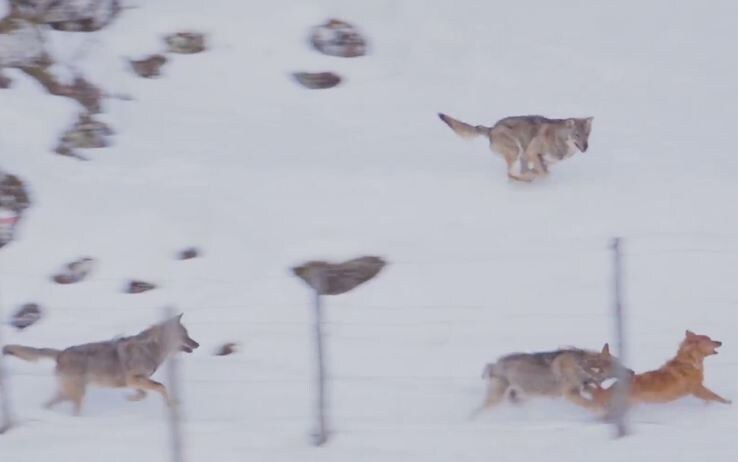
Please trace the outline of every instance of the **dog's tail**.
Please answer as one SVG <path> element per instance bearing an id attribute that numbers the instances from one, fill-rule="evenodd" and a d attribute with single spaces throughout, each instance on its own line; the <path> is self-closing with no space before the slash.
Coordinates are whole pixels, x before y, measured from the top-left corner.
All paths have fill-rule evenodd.
<path id="1" fill-rule="evenodd" d="M 484 379 L 488 379 L 493 377 L 494 375 L 495 363 L 490 363 L 486 364 L 482 372 L 482 373 L 481 377 Z"/>
<path id="2" fill-rule="evenodd" d="M 47 358 L 56 360 L 62 350 L 60 350 L 49 348 L 36 348 L 17 345 L 6 345 L 1 352 L 5 355 L 15 356 L 23 360 L 34 362 L 41 358 Z"/>
<path id="3" fill-rule="evenodd" d="M 492 128 L 480 125 L 473 126 L 453 118 L 440 112 L 438 115 L 441 120 L 445 123 L 457 134 L 463 138 L 473 138 L 479 136 L 489 136 L 491 129 Z"/>

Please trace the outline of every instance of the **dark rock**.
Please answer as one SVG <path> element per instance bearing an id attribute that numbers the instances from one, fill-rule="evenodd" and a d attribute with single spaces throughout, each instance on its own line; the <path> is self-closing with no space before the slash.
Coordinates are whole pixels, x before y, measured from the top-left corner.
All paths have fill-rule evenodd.
<path id="1" fill-rule="evenodd" d="M 53 281 L 59 284 L 70 284 L 79 282 L 87 278 L 94 268 L 95 264 L 95 260 L 89 257 L 85 257 L 78 260 L 66 264 L 63 269 L 52 277 Z"/>
<path id="2" fill-rule="evenodd" d="M 134 72 L 138 75 L 145 78 L 151 78 L 161 76 L 161 67 L 167 62 L 167 58 L 159 53 L 140 60 L 129 60 L 129 61 Z"/>
<path id="3" fill-rule="evenodd" d="M 306 72 L 297 72 L 292 75 L 298 83 L 309 89 L 324 89 L 334 87 L 341 82 L 341 78 L 337 75 L 331 72 L 310 73 Z"/>
<path id="4" fill-rule="evenodd" d="M 233 342 L 228 342 L 219 347 L 215 352 L 214 355 L 219 356 L 223 356 L 230 355 L 236 352 L 237 350 L 237 344 Z"/>
<path id="5" fill-rule="evenodd" d="M 154 289 L 157 287 L 155 284 L 143 281 L 137 280 L 131 280 L 124 289 L 125 293 L 133 294 L 137 294 L 149 291 Z"/>
<path id="6" fill-rule="evenodd" d="M 176 257 L 179 260 L 186 260 L 196 258 L 200 256 L 200 251 L 195 247 L 190 247 L 185 249 L 184 249 L 179 252 L 178 253 Z"/>
<path id="7" fill-rule="evenodd" d="M 326 23 L 313 28 L 310 38 L 310 42 L 316 50 L 328 55 L 342 57 L 356 57 L 365 55 L 367 51 L 367 42 L 354 26 L 344 21 L 336 19 L 331 19 Z"/>
<path id="8" fill-rule="evenodd" d="M 13 315 L 9 323 L 19 330 L 24 329 L 32 325 L 41 319 L 43 315 L 41 307 L 35 303 L 29 303 L 21 306 Z"/>
<path id="9" fill-rule="evenodd" d="M 338 295 L 349 291 L 375 277 L 384 267 L 386 263 L 382 258 L 371 256 L 365 256 L 340 263 L 331 263 L 324 261 L 310 261 L 302 265 L 292 268 L 293 273 L 322 295 Z"/>
<path id="10" fill-rule="evenodd" d="M 206 49 L 205 37 L 204 34 L 195 32 L 179 32 L 165 36 L 164 40 L 168 48 L 168 51 L 172 53 L 183 54 L 190 54 L 202 52 Z"/>

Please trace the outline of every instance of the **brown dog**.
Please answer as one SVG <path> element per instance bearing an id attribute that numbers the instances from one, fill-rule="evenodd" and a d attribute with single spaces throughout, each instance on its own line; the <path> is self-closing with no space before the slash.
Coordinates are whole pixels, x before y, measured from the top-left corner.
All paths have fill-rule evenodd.
<path id="1" fill-rule="evenodd" d="M 635 375 L 630 379 L 627 402 L 631 405 L 639 403 L 663 403 L 673 401 L 686 396 L 693 395 L 707 402 L 716 401 L 730 405 L 730 401 L 718 395 L 703 385 L 704 376 L 703 369 L 703 362 L 706 357 L 717 353 L 716 348 L 721 346 L 722 342 L 714 340 L 705 335 L 699 335 L 687 330 L 675 357 L 658 369 Z M 615 392 L 620 385 L 616 384 L 607 389 L 597 386 L 591 387 L 592 398 L 600 408 L 608 408 Z"/>

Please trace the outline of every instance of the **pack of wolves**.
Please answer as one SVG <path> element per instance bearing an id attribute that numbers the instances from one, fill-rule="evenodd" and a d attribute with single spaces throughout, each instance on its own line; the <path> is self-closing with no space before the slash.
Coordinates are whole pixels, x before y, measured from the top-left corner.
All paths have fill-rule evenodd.
<path id="1" fill-rule="evenodd" d="M 730 401 L 718 395 L 704 386 L 704 358 L 715 354 L 723 343 L 687 330 L 676 356 L 659 369 L 639 374 L 625 368 L 610 351 L 607 343 L 599 352 L 571 347 L 547 352 L 509 354 L 485 366 L 482 375 L 488 382 L 486 396 L 481 406 L 474 411 L 473 416 L 500 403 L 506 399 L 516 403 L 531 397 L 563 397 L 574 404 L 595 411 L 609 411 L 613 395 L 620 387 L 627 386 L 628 403 L 657 402 L 669 402 L 685 396 L 692 395 L 704 400 L 730 404 Z M 127 398 L 133 401 L 144 399 L 148 391 L 157 392 L 169 406 L 172 402 L 165 385 L 150 378 L 165 360 L 180 351 L 190 353 L 200 345 L 191 337 L 179 316 L 154 325 L 133 336 L 72 346 L 65 349 L 39 348 L 17 345 L 5 345 L 3 354 L 30 361 L 46 358 L 56 361 L 57 391 L 46 404 L 47 408 L 66 401 L 72 402 L 75 415 L 80 414 L 87 385 L 130 389 L 135 392 Z M 606 380 L 621 377 L 619 381 L 607 388 L 601 386 Z"/>
<path id="2" fill-rule="evenodd" d="M 599 352 L 571 347 L 547 352 L 509 354 L 484 367 L 483 377 L 488 383 L 485 399 L 472 415 L 493 407 L 506 399 L 516 403 L 535 396 L 563 397 L 575 405 L 603 413 L 609 412 L 615 392 L 624 391 L 628 404 L 669 402 L 690 394 L 707 402 L 714 401 L 726 404 L 730 402 L 704 386 L 704 358 L 717 353 L 720 342 L 687 330 L 675 357 L 658 369 L 638 374 L 626 368 L 611 354 L 607 343 Z M 63 350 L 12 345 L 3 347 L 3 354 L 30 361 L 46 358 L 56 361 L 57 393 L 47 402 L 47 407 L 70 400 L 75 414 L 80 414 L 86 387 L 91 384 L 108 387 L 127 388 L 134 390 L 129 400 L 142 400 L 149 391 L 158 392 L 169 405 L 171 400 L 165 386 L 151 378 L 159 366 L 169 357 L 180 351 L 190 353 L 200 345 L 190 337 L 179 316 L 156 324 L 133 336 L 69 347 Z M 507 164 L 507 174 L 510 179 L 529 182 L 548 173 L 550 166 L 579 152 L 587 151 L 593 118 L 550 119 L 539 115 L 505 117 L 491 126 L 471 125 L 444 114 L 439 114 L 440 119 L 462 138 L 482 136 L 489 140 L 491 149 L 502 156 Z M 603 387 L 604 381 L 619 378 L 615 384 L 607 388 Z"/>

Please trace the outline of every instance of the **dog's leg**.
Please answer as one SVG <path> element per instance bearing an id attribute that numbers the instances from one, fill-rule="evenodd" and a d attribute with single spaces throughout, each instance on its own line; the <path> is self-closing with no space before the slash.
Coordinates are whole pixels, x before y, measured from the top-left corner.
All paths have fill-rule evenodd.
<path id="1" fill-rule="evenodd" d="M 129 379 L 127 383 L 128 386 L 140 390 L 147 390 L 154 391 L 160 394 L 168 405 L 172 406 L 174 403 L 170 397 L 165 386 L 160 383 L 143 376 L 134 376 Z"/>
<path id="2" fill-rule="evenodd" d="M 479 415 L 484 410 L 495 406 L 500 403 L 503 399 L 509 386 L 509 381 L 496 377 L 490 379 L 485 400 L 478 408 L 474 410 L 470 416 L 471 419 Z"/>
<path id="3" fill-rule="evenodd" d="M 147 395 L 146 391 L 145 391 L 141 389 L 137 389 L 135 393 L 126 397 L 128 401 L 138 401 L 143 400 L 146 396 Z"/>
<path id="4" fill-rule="evenodd" d="M 700 387 L 696 389 L 693 393 L 693 395 L 707 402 L 711 401 L 715 401 L 720 402 L 726 404 L 731 404 L 732 402 L 718 395 L 712 391 L 700 384 Z"/>

